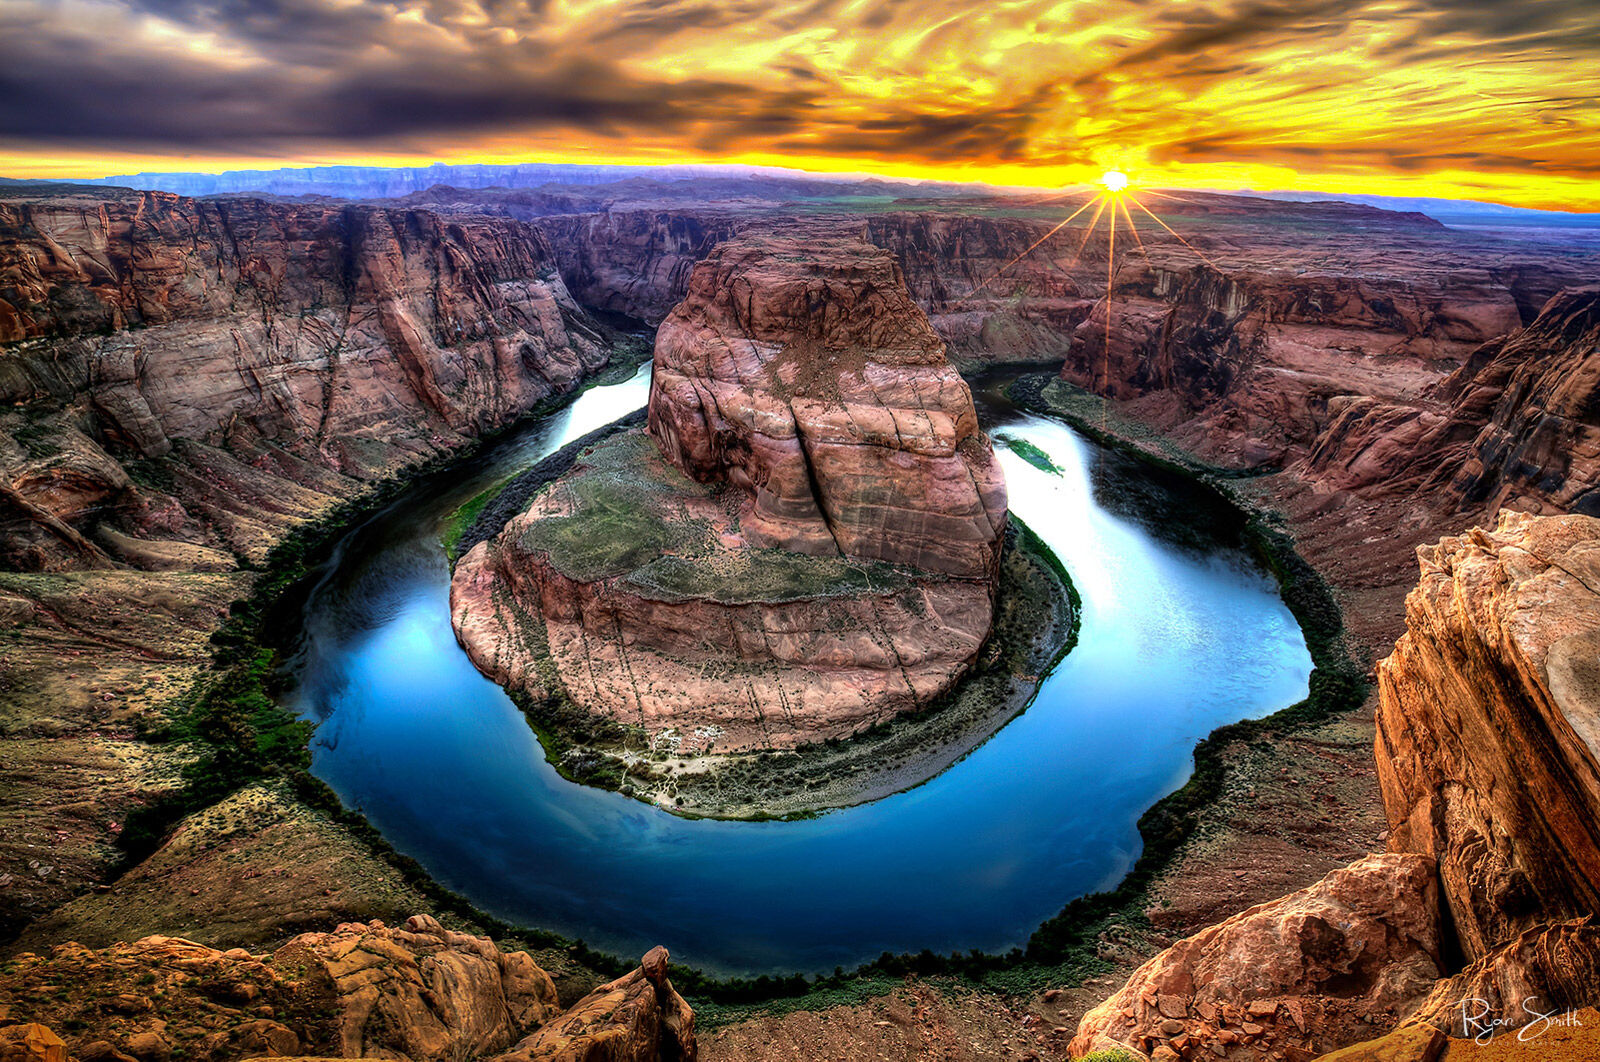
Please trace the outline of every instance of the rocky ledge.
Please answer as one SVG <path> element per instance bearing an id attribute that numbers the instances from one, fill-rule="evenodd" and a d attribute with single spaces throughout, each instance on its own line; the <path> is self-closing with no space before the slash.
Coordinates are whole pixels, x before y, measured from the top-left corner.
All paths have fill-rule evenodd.
<path id="1" fill-rule="evenodd" d="M 69 941 L 44 956 L 25 952 L 0 971 L 0 1050 L 22 1062 L 172 1062 L 222 1062 L 259 1057 L 383 1058 L 406 1062 L 448 1062 L 471 1057 L 507 1062 L 691 1062 L 697 1056 L 693 1013 L 667 977 L 668 953 L 658 946 L 645 956 L 637 970 L 599 987 L 563 1011 L 552 979 L 526 952 L 504 952 L 490 939 L 446 929 L 431 916 L 419 915 L 394 928 L 379 922 L 342 924 L 332 931 L 303 933 L 270 954 L 214 949 L 179 937 L 153 936 L 96 950 Z"/>
<path id="2" fill-rule="evenodd" d="M 1419 550 L 1423 578 L 1407 602 L 1407 632 L 1379 668 L 1380 698 L 1376 751 L 1393 846 L 1437 857 L 1445 896 L 1465 953 L 1477 960 L 1514 937 L 1547 922 L 1574 919 L 1600 910 L 1600 565 L 1600 520 L 1584 516 L 1538 517 L 1507 511 L 1492 531 L 1477 529 Z"/>
<path id="3" fill-rule="evenodd" d="M 973 665 L 993 624 L 995 581 L 1006 523 L 1005 484 L 964 384 L 887 253 L 857 241 L 763 237 L 727 242 L 695 268 L 688 295 L 663 324 L 657 339 L 648 431 L 627 430 L 593 447 L 495 536 L 465 554 L 452 581 L 452 611 L 459 639 L 485 673 L 536 698 L 563 696 L 593 716 L 645 731 L 652 745 L 680 751 L 785 748 L 850 734 L 933 701 Z"/>

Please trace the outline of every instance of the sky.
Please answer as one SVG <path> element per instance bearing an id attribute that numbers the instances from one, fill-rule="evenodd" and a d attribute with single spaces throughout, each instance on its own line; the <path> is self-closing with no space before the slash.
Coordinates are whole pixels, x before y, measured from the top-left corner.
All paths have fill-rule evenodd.
<path id="1" fill-rule="evenodd" d="M 1053 0 L 0 0 L 0 175 L 82 177 L 155 170 L 211 170 L 339 163 L 717 161 L 1039 186 L 1085 183 L 1114 167 L 1144 186 L 1295 190 L 1472 198 L 1536 207 L 1600 211 L 1600 0 Z"/>

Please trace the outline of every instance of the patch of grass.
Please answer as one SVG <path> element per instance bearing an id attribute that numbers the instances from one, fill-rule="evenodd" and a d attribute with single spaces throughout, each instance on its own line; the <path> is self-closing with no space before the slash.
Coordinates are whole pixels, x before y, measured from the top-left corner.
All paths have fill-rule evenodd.
<path id="1" fill-rule="evenodd" d="M 459 557 L 459 547 L 463 537 L 485 508 L 503 491 L 510 481 L 509 478 L 498 482 L 476 495 L 451 513 L 444 522 L 441 533 L 441 542 L 452 565 Z"/>
<path id="2" fill-rule="evenodd" d="M 1060 475 L 1062 470 L 1057 466 L 1044 451 L 1028 440 L 1005 435 L 998 436 L 1013 452 L 1044 472 L 1055 475 Z"/>
<path id="3" fill-rule="evenodd" d="M 554 566 L 569 577 L 586 582 L 627 574 L 668 553 L 684 556 L 704 556 L 711 548 L 711 527 L 705 519 L 690 519 L 674 507 L 674 499 L 706 491 L 659 458 L 650 440 L 640 432 L 626 432 L 599 443 L 579 458 L 579 474 L 567 476 L 549 489 L 562 493 L 572 515 L 539 519 L 523 534 L 522 545 L 526 550 L 546 552 Z"/>

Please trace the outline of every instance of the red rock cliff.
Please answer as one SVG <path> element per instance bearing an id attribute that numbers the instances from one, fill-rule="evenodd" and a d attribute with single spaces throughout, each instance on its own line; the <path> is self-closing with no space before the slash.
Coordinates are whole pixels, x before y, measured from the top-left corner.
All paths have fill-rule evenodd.
<path id="1" fill-rule="evenodd" d="M 1419 550 L 1423 579 L 1407 601 L 1407 632 L 1379 668 L 1380 698 L 1376 752 L 1393 849 L 1435 856 L 1455 928 L 1468 957 L 1478 959 L 1528 929 L 1600 911 L 1600 593 L 1600 520 L 1578 515 L 1542 518 L 1506 511 L 1493 531 L 1475 530 Z"/>
<path id="2" fill-rule="evenodd" d="M 688 295 L 659 329 L 648 424 L 667 458 L 698 481 L 726 481 L 746 494 L 741 519 L 748 541 L 806 553 L 878 560 L 966 577 L 991 577 L 996 568 L 1006 512 L 1003 477 L 977 421 L 968 387 L 945 357 L 943 343 L 911 299 L 892 255 L 857 241 L 747 238 L 722 245 L 695 269 Z"/>
<path id="3" fill-rule="evenodd" d="M 257 494 L 257 511 L 317 506 L 311 494 L 334 494 L 506 422 L 606 362 L 608 350 L 563 286 L 542 234 L 520 222 L 487 219 L 448 221 L 423 211 L 237 199 L 195 200 L 167 194 L 108 191 L 102 194 L 0 197 L 0 396 L 16 408 L 0 420 L 0 466 L 8 560 L 23 567 L 72 566 L 104 547 L 102 525 L 121 535 L 170 537 L 254 553 L 259 537 L 230 525 L 255 522 L 248 505 L 224 520 L 196 510 Z M 162 458 L 179 467 L 177 497 L 133 488 L 119 468 L 123 458 Z M 278 492 L 234 466 L 237 461 L 288 483 Z M 180 489 L 191 473 L 214 480 L 210 491 Z"/>

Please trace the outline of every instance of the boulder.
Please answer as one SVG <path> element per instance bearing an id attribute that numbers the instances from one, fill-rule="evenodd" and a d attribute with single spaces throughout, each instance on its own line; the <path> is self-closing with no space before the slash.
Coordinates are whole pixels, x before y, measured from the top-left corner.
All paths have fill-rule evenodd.
<path id="1" fill-rule="evenodd" d="M 65 1042 L 46 1026 L 36 1023 L 19 1023 L 0 1028 L 0 1062 L 69 1062 Z"/>
<path id="2" fill-rule="evenodd" d="M 531 1035 L 492 1062 L 693 1062 L 697 1053 L 692 1010 L 673 988 L 667 976 L 668 952 L 658 946 L 645 956 L 639 969 L 596 989 L 555 1020 Z"/>
<path id="3" fill-rule="evenodd" d="M 1070 1048 L 1077 1056 L 1109 1043 L 1123 1043 L 1153 1056 L 1163 1048 L 1185 1058 L 1202 1048 L 1218 1058 L 1258 1058 L 1263 1051 L 1299 1052 L 1304 1058 L 1369 1039 L 1374 1028 L 1392 1027 L 1426 995 L 1440 974 L 1439 902 L 1433 861 L 1417 855 L 1372 855 L 1299 892 L 1249 909 L 1176 944 L 1145 963 L 1116 995 L 1084 1015 Z"/>
<path id="4" fill-rule="evenodd" d="M 416 1060 L 490 1054 L 511 1044 L 524 1029 L 540 1024 L 559 1010 L 553 982 L 523 953 L 504 953 L 488 939 L 446 930 L 429 916 L 415 916 L 399 929 L 376 924 L 345 924 L 331 933 L 302 934 L 289 942 L 274 958 L 284 965 L 305 956 L 315 961 L 332 984 L 340 1046 L 345 1057 L 365 1057 L 375 1053 Z"/>

